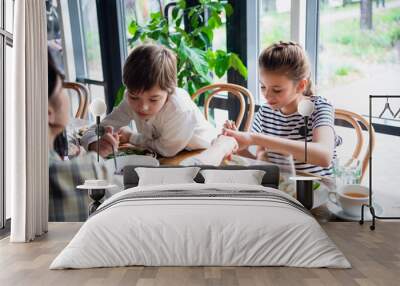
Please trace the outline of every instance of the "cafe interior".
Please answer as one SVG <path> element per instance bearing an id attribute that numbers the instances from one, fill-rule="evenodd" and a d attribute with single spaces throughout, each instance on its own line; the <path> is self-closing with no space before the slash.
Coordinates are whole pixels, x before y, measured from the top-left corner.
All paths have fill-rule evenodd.
<path id="1" fill-rule="evenodd" d="M 398 285 L 400 266 L 400 151 L 400 0 L 20 0 L 0 0 L 0 285 L 211 285 Z"/>

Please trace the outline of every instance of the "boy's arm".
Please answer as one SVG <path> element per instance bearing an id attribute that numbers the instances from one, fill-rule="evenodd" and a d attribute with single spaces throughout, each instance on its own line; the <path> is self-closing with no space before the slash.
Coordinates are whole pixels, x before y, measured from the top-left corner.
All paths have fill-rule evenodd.
<path id="1" fill-rule="evenodd" d="M 125 98 L 118 107 L 117 107 L 101 121 L 101 126 L 112 126 L 115 130 L 125 126 L 130 125 L 129 124 L 133 118 L 133 113 L 129 106 L 129 104 Z M 97 141 L 97 136 L 95 132 L 96 128 L 96 125 L 93 125 L 85 132 L 81 139 L 81 145 L 87 150 L 89 150 L 89 145 L 92 143 Z"/>
<path id="2" fill-rule="evenodd" d="M 161 155 L 166 157 L 170 157 L 174 156 L 179 152 L 185 149 L 192 138 L 194 133 L 193 127 L 196 123 L 194 114 L 190 111 L 176 114 L 169 118 L 167 120 L 162 126 L 162 130 L 158 130 L 160 134 L 159 138 L 153 140 L 145 138 L 142 134 L 136 134 L 132 136 L 135 143 L 140 146 L 147 147 L 155 151 Z"/>

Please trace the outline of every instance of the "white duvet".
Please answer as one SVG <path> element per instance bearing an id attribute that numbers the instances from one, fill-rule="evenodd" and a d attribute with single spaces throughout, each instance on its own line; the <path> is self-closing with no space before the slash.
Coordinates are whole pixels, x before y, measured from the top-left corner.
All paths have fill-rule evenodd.
<path id="1" fill-rule="evenodd" d="M 176 185 L 137 187 L 120 192 L 103 203 L 96 214 L 90 217 L 68 245 L 51 264 L 50 269 L 108 267 L 135 265 L 156 266 L 270 266 L 315 267 L 349 268 L 350 264 L 341 252 L 322 229 L 315 219 L 293 203 L 298 202 L 279 190 L 258 186 L 222 184 L 184 184 Z M 238 197 L 229 195 L 225 197 L 213 196 L 184 196 L 176 195 L 172 197 L 138 198 L 128 199 L 133 196 L 167 192 L 176 190 L 183 193 L 186 191 L 194 193 L 236 192 L 245 193 Z M 266 192 L 269 198 L 253 197 L 251 191 Z"/>

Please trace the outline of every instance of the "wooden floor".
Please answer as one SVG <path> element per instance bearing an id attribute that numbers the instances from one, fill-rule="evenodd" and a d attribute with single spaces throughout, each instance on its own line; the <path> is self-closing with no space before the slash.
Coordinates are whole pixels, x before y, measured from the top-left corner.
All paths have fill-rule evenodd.
<path id="1" fill-rule="evenodd" d="M 78 285 L 165 285 L 169 286 L 188 285 L 331 285 L 380 285 L 385 286 L 400 285 L 400 222 L 378 222 L 377 229 L 373 232 L 368 229 L 369 224 L 361 226 L 353 222 L 330 222 L 322 225 L 328 234 L 343 252 L 352 264 L 353 268 L 348 270 L 332 269 L 311 269 L 280 267 L 137 267 L 109 268 L 82 270 L 48 270 L 49 264 L 78 230 L 81 224 L 77 223 L 51 223 L 49 233 L 42 238 L 28 244 L 10 244 L 7 238 L 0 241 L 0 285 L 4 286 L 31 285 L 73 286 Z"/>

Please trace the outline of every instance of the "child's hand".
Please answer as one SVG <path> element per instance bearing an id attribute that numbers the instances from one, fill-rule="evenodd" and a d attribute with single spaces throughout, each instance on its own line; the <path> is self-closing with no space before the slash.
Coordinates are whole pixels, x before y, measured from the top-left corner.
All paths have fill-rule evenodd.
<path id="1" fill-rule="evenodd" d="M 224 155 L 224 158 L 231 160 L 231 158 L 232 154 L 236 152 L 238 149 L 238 144 L 235 138 L 227 136 L 221 135 L 217 137 L 212 144 L 215 146 L 216 146 L 221 149 Z"/>
<path id="2" fill-rule="evenodd" d="M 266 149 L 264 148 L 259 147 L 256 152 L 256 160 L 261 160 L 261 161 L 266 159 L 265 155 Z"/>
<path id="3" fill-rule="evenodd" d="M 123 127 L 118 130 L 119 140 L 120 144 L 129 143 L 131 135 L 134 134 L 131 131 L 131 129 L 127 127 Z"/>
<path id="4" fill-rule="evenodd" d="M 227 136 L 232 137 L 237 141 L 238 146 L 238 150 L 242 150 L 247 148 L 249 145 L 253 145 L 253 141 L 252 136 L 250 132 L 244 132 L 236 131 L 228 129 L 224 129 L 223 131 L 223 135 Z"/>
<path id="5" fill-rule="evenodd" d="M 235 124 L 235 122 L 230 120 L 226 120 L 223 126 L 224 129 L 227 129 L 237 131 L 238 129 Z"/>
<path id="6" fill-rule="evenodd" d="M 100 138 L 99 143 L 99 153 L 102 157 L 106 157 L 111 154 L 112 154 L 114 147 L 114 150 L 118 150 L 119 142 L 119 138 L 118 134 L 114 133 L 113 132 L 113 127 L 109 126 L 104 127 L 105 134 Z M 97 141 L 90 144 L 88 149 L 92 151 L 96 151 L 97 153 Z"/>

